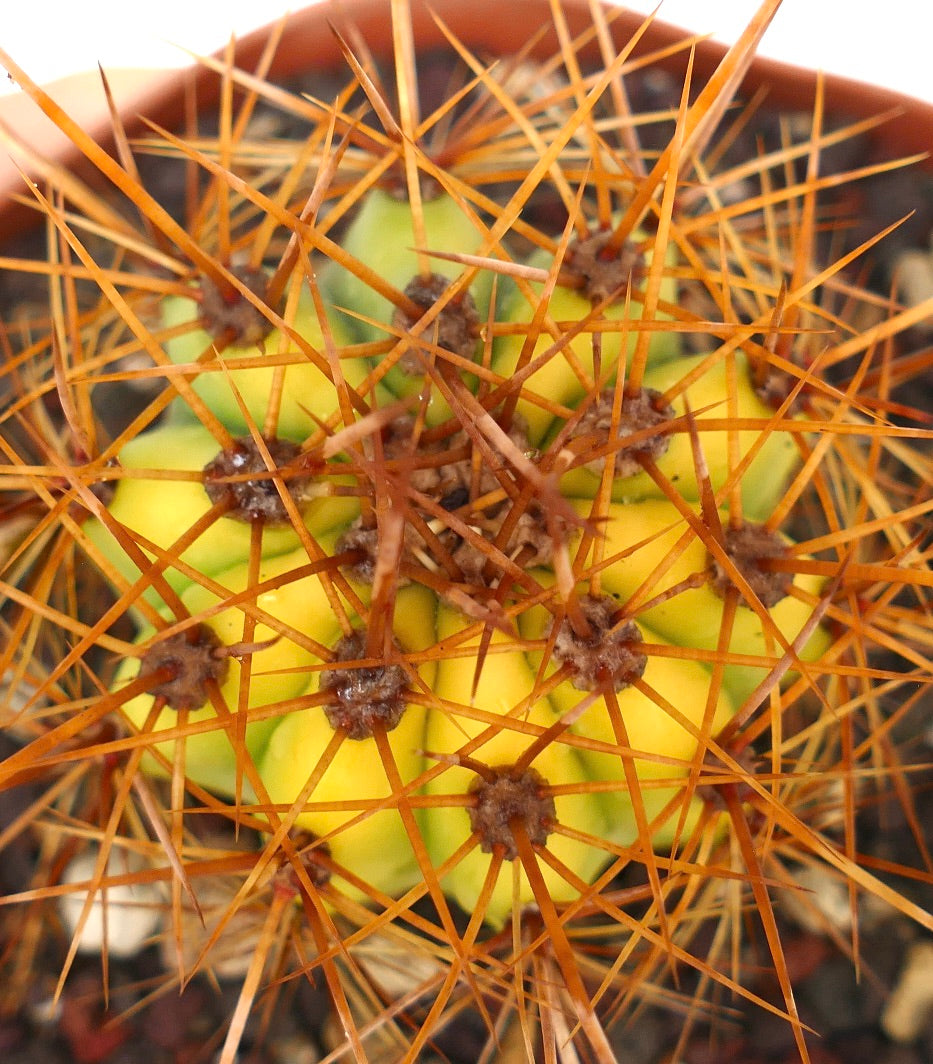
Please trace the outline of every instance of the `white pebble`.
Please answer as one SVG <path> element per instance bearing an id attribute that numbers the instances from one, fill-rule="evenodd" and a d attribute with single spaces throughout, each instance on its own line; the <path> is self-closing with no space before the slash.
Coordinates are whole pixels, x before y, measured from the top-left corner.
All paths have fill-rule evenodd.
<path id="1" fill-rule="evenodd" d="M 805 866 L 793 871 L 793 880 L 799 889 L 782 891 L 783 905 L 800 927 L 815 934 L 825 934 L 830 927 L 843 934 L 851 928 L 851 910 L 848 890 L 845 883 L 833 872 L 820 866 Z"/>
<path id="2" fill-rule="evenodd" d="M 909 947 L 903 968 L 886 1004 L 881 1017 L 881 1024 L 886 1034 L 895 1042 L 906 1043 L 914 1041 L 922 1032 L 933 1004 L 933 941 L 923 940 L 914 943 Z"/>
<path id="3" fill-rule="evenodd" d="M 906 307 L 915 307 L 933 298 L 933 254 L 927 251 L 906 250 L 898 256 L 895 266 L 895 273 L 899 298 Z M 920 327 L 927 331 L 933 331 L 933 315 L 921 322 Z"/>
<path id="4" fill-rule="evenodd" d="M 105 940 L 108 954 L 112 957 L 124 958 L 133 956 L 159 928 L 163 920 L 164 904 L 157 884 L 143 883 L 113 886 L 96 891 L 91 909 L 78 941 L 79 952 L 98 953 L 103 951 Z M 78 890 L 59 898 L 60 915 L 69 933 L 74 935 L 88 896 L 88 890 Z M 84 852 L 72 860 L 61 878 L 64 885 L 92 880 L 97 857 L 97 852 Z M 141 861 L 124 853 L 111 855 L 106 875 L 115 876 L 137 871 L 144 867 Z"/>

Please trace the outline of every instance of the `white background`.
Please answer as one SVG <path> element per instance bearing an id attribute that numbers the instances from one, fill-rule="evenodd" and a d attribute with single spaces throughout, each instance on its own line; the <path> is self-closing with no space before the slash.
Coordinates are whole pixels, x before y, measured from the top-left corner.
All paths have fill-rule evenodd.
<path id="1" fill-rule="evenodd" d="M 190 60 L 175 44 L 199 53 L 209 53 L 223 46 L 231 34 L 241 35 L 271 21 L 282 12 L 304 6 L 305 0 L 154 0 L 144 4 L 134 0 L 0 0 L 0 43 L 36 81 L 47 82 L 65 74 L 93 68 L 99 62 L 106 68 L 179 66 Z M 793 63 L 876 83 L 933 101 L 933 5 L 927 0 L 786 0 L 765 39 L 761 52 Z M 657 18 L 731 43 L 758 5 L 758 0 L 662 0 Z M 657 0 L 631 0 L 625 6 L 644 13 L 653 10 Z M 13 90 L 5 78 L 0 81 L 0 93 Z"/>

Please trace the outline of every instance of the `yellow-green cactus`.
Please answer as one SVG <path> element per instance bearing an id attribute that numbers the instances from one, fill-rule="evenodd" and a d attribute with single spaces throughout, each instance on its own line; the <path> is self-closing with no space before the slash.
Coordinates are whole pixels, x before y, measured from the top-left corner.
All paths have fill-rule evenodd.
<path id="1" fill-rule="evenodd" d="M 181 674 L 173 690 L 170 683 L 162 710 L 152 719 L 155 692 L 138 695 L 122 706 L 135 728 L 145 728 L 156 739 L 160 731 L 179 729 L 179 710 L 186 710 L 185 726 L 212 725 L 177 740 L 167 739 L 154 743 L 164 762 L 146 753 L 143 767 L 165 776 L 175 762 L 176 742 L 184 742 L 184 775 L 209 790 L 232 797 L 244 768 L 237 760 L 237 736 L 244 736 L 249 754 L 258 761 L 288 702 L 304 694 L 320 661 L 321 648 L 328 648 L 339 631 L 326 595 L 326 586 L 305 552 L 301 549 L 262 560 L 255 572 L 247 561 L 215 574 L 212 588 L 193 584 L 182 593 L 181 602 L 192 618 L 205 618 L 167 637 L 147 629 L 136 639 L 142 655 L 139 662 L 129 659 L 119 671 L 115 689 L 160 665 Z M 203 686 L 206 676 L 217 681 L 205 691 Z M 249 679 L 243 675 L 243 661 L 249 661 Z M 222 672 L 215 664 L 224 662 Z"/>
<path id="2" fill-rule="evenodd" d="M 333 413 L 334 386 L 358 388 L 372 368 L 360 357 L 340 357 L 336 373 L 327 356 L 327 344 L 339 351 L 350 342 L 337 314 L 322 327 L 310 290 L 303 284 L 291 310 L 285 308 L 287 329 L 275 328 L 250 304 L 246 305 L 253 329 L 237 335 L 231 328 L 232 341 L 224 343 L 224 320 L 205 320 L 204 300 L 179 296 L 166 297 L 161 304 L 162 322 L 171 335 L 165 342 L 165 349 L 174 364 L 198 364 L 200 371 L 192 382 L 195 391 L 232 432 L 271 431 L 279 437 L 301 441 L 313 432 L 322 420 Z M 191 416 L 186 406 L 176 404 L 174 410 L 181 420 Z M 215 290 L 211 282 L 202 281 L 201 292 Z M 245 296 L 234 294 L 239 303 L 246 304 Z"/>
<path id="3" fill-rule="evenodd" d="M 399 785 L 408 785 L 422 772 L 425 723 L 424 692 L 433 688 L 435 667 L 430 660 L 410 665 L 405 657 L 434 645 L 434 599 L 424 588 L 401 588 L 395 601 L 392 656 L 387 658 L 381 644 L 371 651 L 363 628 L 346 634 L 336 629 L 327 641 L 329 670 L 315 671 L 302 694 L 320 696 L 280 721 L 259 767 L 271 800 L 288 807 L 303 795 L 306 801 L 293 822 L 325 840 L 335 861 L 382 892 L 399 895 L 418 879 L 417 862 L 400 809 Z M 327 621 L 328 611 L 323 604 L 315 610 L 316 624 Z M 372 653 L 390 665 L 364 664 Z"/>
<path id="4" fill-rule="evenodd" d="M 634 238 L 610 259 L 608 274 L 587 272 L 585 277 L 575 272 L 578 263 L 569 255 L 565 263 L 579 287 L 555 284 L 544 307 L 540 306 L 545 287 L 540 283 L 530 285 L 533 300 L 514 287 L 503 309 L 502 319 L 507 328 L 495 344 L 494 370 L 504 378 L 512 377 L 519 367 L 540 362 L 524 381 L 516 410 L 528 424 L 531 441 L 538 444 L 554 421 L 554 407 L 576 407 L 593 390 L 613 382 L 623 347 L 629 357 L 639 341 L 639 323 L 643 321 L 644 279 L 652 259 L 650 244 L 642 251 L 641 242 Z M 647 347 L 650 364 L 662 363 L 681 354 L 679 332 L 658 330 L 651 334 Z M 677 283 L 670 275 L 662 280 L 659 298 L 672 304 L 677 299 Z M 570 247 L 580 249 L 591 243 L 605 243 L 606 234 L 599 233 Z M 539 252 L 530 264 L 553 269 L 551 257 Z M 537 333 L 530 351 L 526 351 L 530 326 L 537 321 Z M 599 262 L 599 252 L 581 253 L 577 258 Z M 667 320 L 664 312 L 657 312 L 656 320 Z"/>
<path id="5" fill-rule="evenodd" d="M 804 629 L 820 593 L 821 579 L 788 572 L 792 543 L 721 508 L 710 525 L 698 502 L 696 439 L 713 489 L 730 501 L 731 470 L 757 442 L 761 429 L 730 430 L 730 424 L 767 423 L 770 410 L 754 391 L 745 359 L 679 358 L 679 332 L 652 334 L 642 386 L 593 398 L 586 379 L 611 381 L 621 352 L 636 350 L 636 330 L 602 333 L 601 345 L 588 328 L 573 337 L 571 355 L 553 354 L 523 386 L 572 411 L 570 426 L 521 396 L 511 425 L 505 415 L 483 451 L 468 421 L 500 416 L 473 404 L 479 377 L 445 367 L 439 378 L 456 398 L 457 417 L 435 380 L 425 407 L 424 374 L 396 366 L 386 383 L 417 401 L 412 417 L 376 418 L 374 432 L 348 436 L 346 449 L 240 437 L 205 466 L 215 442 L 204 429 L 173 424 L 140 437 L 127 451 L 131 461 L 202 471 L 181 484 L 153 476 L 122 482 L 109 512 L 167 551 L 214 506 L 219 516 L 180 556 L 192 571 L 171 571 L 186 610 L 205 621 L 224 646 L 251 643 L 248 684 L 236 660 L 188 716 L 192 725 L 215 720 L 212 730 L 185 737 L 185 772 L 196 782 L 228 795 L 243 783 L 231 729 L 238 727 L 278 815 L 319 837 L 346 876 L 345 890 L 361 898 L 360 880 L 389 896 L 412 888 L 432 861 L 442 889 L 469 911 L 479 905 L 494 926 L 534 900 L 543 880 L 553 901 L 568 903 L 608 864 L 613 848 L 645 842 L 663 849 L 697 822 L 705 799 L 698 793 L 681 809 L 676 798 L 702 769 L 703 751 Z M 392 286 L 417 263 L 413 253 L 363 242 L 365 227 L 410 224 L 410 208 L 376 189 L 365 200 L 345 244 Z M 742 481 L 743 508 L 766 517 L 798 458 L 790 433 L 771 430 Z M 458 204 L 444 196 L 425 204 L 432 241 L 457 248 L 478 235 Z M 507 311 L 491 372 L 505 382 L 517 363 L 531 306 Z M 359 279 L 334 264 L 330 295 L 366 317 L 387 311 Z M 553 322 L 587 321 L 602 295 L 558 286 L 548 307 Z M 550 502 L 519 503 L 536 455 L 553 468 Z M 314 417 L 322 425 L 341 408 L 341 383 L 317 372 Z M 152 695 L 133 699 L 124 709 L 137 728 L 173 728 L 171 705 L 151 721 Z M 558 565 L 586 543 L 575 564 L 602 589 L 598 596 L 558 580 Z M 515 621 L 473 626 L 499 580 Z M 429 312 L 450 297 L 445 274 L 407 289 Z M 212 384 L 200 393 L 231 433 L 242 423 L 236 408 Z M 824 651 L 829 636 L 818 626 L 790 662 L 812 660 Z M 630 290 L 628 304 L 611 303 L 598 319 L 615 329 L 623 315 L 642 313 Z M 351 706 L 394 710 L 358 727 L 341 692 L 355 691 Z M 617 472 L 609 501 L 597 502 L 608 456 Z M 633 285 L 646 267 L 644 255 L 623 256 Z M 244 369 L 243 388 L 261 404 L 261 380 Z M 728 596 L 735 598 L 729 639 L 720 636 Z M 305 528 L 292 526 L 286 491 Z M 458 343 L 447 335 L 436 345 L 449 353 Z M 664 299 L 676 297 L 674 281 L 663 281 Z M 360 610 L 378 618 L 372 637 Z M 560 616 L 563 628 L 552 636 L 548 618 Z M 217 721 L 218 708 L 246 718 Z M 667 489 L 684 499 L 679 506 L 661 497 Z M 343 664 L 375 657 L 382 665 Z M 157 748 L 173 762 L 171 742 Z M 267 455 L 282 481 L 271 478 Z"/>
<path id="6" fill-rule="evenodd" d="M 714 492 L 722 493 L 737 483 L 741 485 L 742 514 L 750 520 L 766 521 L 784 492 L 790 476 L 800 462 L 800 451 L 790 431 L 771 425 L 777 414 L 755 391 L 747 358 L 741 353 L 730 359 L 700 356 L 678 359 L 648 368 L 642 379 L 642 387 L 634 394 L 623 394 L 615 423 L 612 419 L 614 397 L 611 390 L 595 403 L 599 417 L 584 417 L 575 434 L 586 437 L 580 448 L 584 457 L 602 447 L 604 458 L 579 462 L 562 477 L 562 491 L 575 497 L 596 496 L 608 455 L 617 462 L 611 497 L 618 503 L 665 495 L 666 480 L 684 499 L 698 500 L 701 495 L 696 473 L 699 465 Z M 658 429 L 648 440 L 662 440 L 654 459 L 662 478 L 657 478 L 639 465 L 634 449 L 646 450 L 639 433 L 650 432 L 653 421 Z M 700 443 L 700 453 L 695 455 L 688 408 Z M 616 444 L 608 438 L 611 425 L 617 425 Z M 646 407 L 653 420 L 646 421 L 644 411 Z M 731 494 L 720 500 L 727 505 Z"/>

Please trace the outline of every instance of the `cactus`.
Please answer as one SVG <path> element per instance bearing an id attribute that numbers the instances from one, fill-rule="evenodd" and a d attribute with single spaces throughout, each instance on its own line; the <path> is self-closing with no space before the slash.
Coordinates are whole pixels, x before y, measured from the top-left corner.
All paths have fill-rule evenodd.
<path id="1" fill-rule="evenodd" d="M 261 936 L 244 942 L 246 976 L 220 1059 L 231 1062 L 259 987 L 290 974 L 278 944 L 296 942 L 295 971 L 324 977 L 351 1053 L 365 1061 L 388 1029 L 392 1059 L 412 1060 L 465 1007 L 495 1030 L 536 1012 L 546 1054 L 570 1038 L 596 1060 L 613 1060 L 611 991 L 658 985 L 668 963 L 697 973 L 696 1005 L 715 983 L 752 999 L 727 955 L 751 902 L 802 1061 L 810 1059 L 776 918 L 775 887 L 795 887 L 795 868 L 816 865 L 933 930 L 933 918 L 859 856 L 856 809 L 866 788 L 893 793 L 905 816 L 915 819 L 906 764 L 893 740 L 929 688 L 928 431 L 923 415 L 891 391 L 930 372 L 930 357 L 898 358 L 896 340 L 920 316 L 859 288 L 845 271 L 873 242 L 836 260 L 819 255 L 821 112 L 806 143 L 728 165 L 712 139 L 731 92 L 777 2 L 768 2 L 700 94 L 664 118 L 673 131 L 657 158 L 637 148 L 625 109 L 626 48 L 599 67 L 585 66 L 586 40 L 567 35 L 527 82 L 459 49 L 472 84 L 422 116 L 405 3 L 392 4 L 399 115 L 358 39 L 348 89 L 331 105 L 299 99 L 226 65 L 224 83 L 300 115 L 309 128 L 284 151 L 248 152 L 246 127 L 224 112 L 215 149 L 165 131 L 158 147 L 200 172 L 204 189 L 182 226 L 151 197 L 125 148 L 118 163 L 77 128 L 10 59 L 10 71 L 140 214 L 138 233 L 92 191 L 50 164 L 34 198 L 49 222 L 49 332 L 30 337 L 5 365 L 3 629 L 4 721 L 19 748 L 0 764 L 0 788 L 47 781 L 25 829 L 61 859 L 91 839 L 99 848 L 84 910 L 114 877 L 113 854 L 134 853 L 133 876 L 165 882 L 163 936 L 181 944 L 185 904 L 197 905 L 201 878 L 225 873 L 229 899 L 195 963 L 176 950 L 174 978 L 181 984 L 222 945 L 228 925 L 257 902 L 266 908 Z M 406 970 L 430 961 L 429 980 L 388 1001 L 357 965 L 358 950 L 392 944 Z M 104 427 L 103 406 L 137 377 L 155 383 L 144 400 Z M 225 819 L 231 835 L 212 856 L 197 819 L 208 810 Z M 52 860 L 31 894 L 7 903 L 50 903 L 62 860 Z M 12 973 L 27 967 L 35 936 L 20 934 L 6 953 Z M 720 191 L 740 174 L 760 186 L 745 202 L 725 203 Z M 892 870 L 929 883 L 919 829 L 917 863 Z M 81 936 L 80 920 L 61 969 L 65 981 Z M 788 175 L 799 158 L 810 162 L 802 184 Z"/>

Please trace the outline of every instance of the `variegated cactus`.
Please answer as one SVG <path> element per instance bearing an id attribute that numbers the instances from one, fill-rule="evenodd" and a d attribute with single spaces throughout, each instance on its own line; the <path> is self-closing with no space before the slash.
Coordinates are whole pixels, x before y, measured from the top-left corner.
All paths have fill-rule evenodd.
<path id="1" fill-rule="evenodd" d="M 757 909 L 802 1058 L 807 1052 L 770 900 L 773 883 L 794 885 L 793 861 L 822 864 L 857 889 L 878 895 L 929 928 L 933 919 L 859 863 L 854 811 L 869 774 L 911 799 L 887 721 L 906 715 L 931 677 L 924 617 L 931 582 L 921 532 L 930 508 L 929 432 L 890 388 L 930 371 L 929 359 L 898 360 L 893 343 L 916 317 L 857 287 L 845 270 L 853 256 L 820 261 L 820 188 L 821 114 L 808 140 L 734 165 L 723 159 L 733 89 L 777 3 L 766 3 L 710 81 L 663 118 L 673 132 L 660 154 L 642 153 L 626 97 L 633 41 L 594 68 L 553 7 L 559 45 L 550 60 L 491 67 L 457 43 L 464 82 L 422 113 L 404 3 L 392 3 L 395 90 L 387 90 L 362 42 L 343 43 L 352 75 L 334 103 L 289 96 L 228 65 L 220 74 L 251 110 L 264 98 L 307 122 L 304 138 L 264 145 L 226 108 L 216 143 L 161 133 L 157 148 L 185 161 L 204 186 L 182 226 L 138 182 L 128 145 L 117 163 L 75 129 L 75 142 L 139 211 L 139 227 L 54 167 L 33 194 L 49 225 L 49 324 L 8 361 L 4 486 L 19 540 L 7 543 L 4 670 L 26 703 L 5 716 L 23 746 L 0 767 L 4 787 L 47 775 L 50 796 L 36 815 L 53 848 L 76 846 L 47 823 L 65 802 L 73 823 L 98 816 L 95 890 L 111 876 L 110 852 L 129 847 L 166 883 L 164 935 L 177 938 L 207 865 L 238 883 L 205 946 L 203 964 L 237 912 L 273 886 L 268 921 L 252 952 L 223 1059 L 231 1057 L 280 933 L 309 940 L 356 1058 L 373 1052 L 341 958 L 367 942 L 392 941 L 438 967 L 420 1023 L 400 1025 L 397 1058 L 410 1060 L 466 1000 L 489 1019 L 532 1006 L 554 1046 L 569 1023 L 597 1059 L 613 1059 L 599 1000 L 615 980 L 659 980 L 666 958 L 731 987 L 725 946 L 748 897 Z M 196 825 L 201 811 L 216 811 L 256 843 L 206 859 Z M 140 379 L 150 395 L 106 434 L 99 410 Z M 618 878 L 639 868 L 647 908 L 632 916 Z M 704 919 L 721 922 L 708 957 L 690 951 Z M 729 203 L 722 192 L 739 177 L 758 186 L 747 200 Z M 64 125 L 66 120 L 11 62 L 13 76 Z M 530 963 L 542 988 L 526 999 L 514 989 Z M 839 809 L 838 827 L 817 822 L 830 803 Z M 789 175 L 795 159 L 810 161 L 805 182 Z"/>

